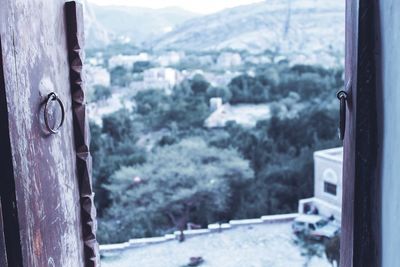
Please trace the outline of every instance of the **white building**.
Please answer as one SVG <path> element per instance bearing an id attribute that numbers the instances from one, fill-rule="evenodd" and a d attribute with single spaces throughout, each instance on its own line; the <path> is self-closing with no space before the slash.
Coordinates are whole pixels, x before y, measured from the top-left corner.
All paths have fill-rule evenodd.
<path id="1" fill-rule="evenodd" d="M 132 70 L 133 68 L 134 63 L 140 61 L 148 61 L 150 60 L 150 56 L 146 53 L 141 53 L 137 55 L 120 55 L 114 56 L 109 59 L 108 64 L 109 69 L 112 69 L 118 67 L 122 67 L 128 70 Z"/>
<path id="2" fill-rule="evenodd" d="M 240 54 L 239 53 L 235 53 L 225 52 L 218 57 L 217 62 L 218 67 L 223 68 L 221 69 L 236 67 L 241 65 L 242 63 L 242 59 Z"/>
<path id="3" fill-rule="evenodd" d="M 180 72 L 174 69 L 170 68 L 150 68 L 152 69 L 145 70 L 142 75 L 142 80 L 138 81 L 135 81 L 130 84 L 131 89 L 137 92 L 142 90 L 155 89 L 165 90 L 166 93 L 171 93 L 175 85 L 179 84 L 182 80 L 182 76 Z"/>
<path id="4" fill-rule="evenodd" d="M 221 108 L 223 104 L 223 102 L 222 98 L 218 97 L 212 97 L 214 98 L 210 98 L 209 103 L 210 107 L 210 111 L 213 112 Z"/>
<path id="5" fill-rule="evenodd" d="M 266 104 L 260 104 L 256 105 L 252 104 L 243 104 L 235 105 L 225 104 L 218 107 L 204 122 L 204 126 L 208 128 L 221 128 L 225 127 L 227 123 L 232 121 L 237 123 L 244 127 L 249 128 L 255 127 L 258 121 L 262 120 L 266 120 L 271 117 L 270 112 L 270 107 Z"/>
<path id="6" fill-rule="evenodd" d="M 316 209 L 321 216 L 329 217 L 333 215 L 336 220 L 341 221 L 342 191 L 342 174 L 343 152 L 343 148 L 336 148 L 319 151 L 314 152 L 314 197 L 300 200 L 299 203 L 299 213 L 307 213 L 315 209 Z"/>
<path id="7" fill-rule="evenodd" d="M 185 53 L 184 52 L 180 52 L 172 51 L 158 57 L 157 60 L 157 61 L 161 66 L 165 67 L 169 66 L 173 66 L 179 64 L 184 57 L 185 57 Z"/>
<path id="8" fill-rule="evenodd" d="M 85 68 L 86 82 L 88 87 L 92 87 L 96 85 L 100 85 L 102 86 L 109 87 L 110 85 L 110 80 L 111 82 L 110 74 L 106 69 L 99 66 L 93 66 L 89 65 L 87 66 L 89 67 Z"/>
<path id="9" fill-rule="evenodd" d="M 178 81 L 179 77 L 179 73 L 175 69 L 169 68 L 150 68 L 152 69 L 145 70 L 143 73 L 143 81 L 146 83 L 150 84 L 152 83 L 163 82 L 167 83 L 171 87 L 176 85 Z"/>

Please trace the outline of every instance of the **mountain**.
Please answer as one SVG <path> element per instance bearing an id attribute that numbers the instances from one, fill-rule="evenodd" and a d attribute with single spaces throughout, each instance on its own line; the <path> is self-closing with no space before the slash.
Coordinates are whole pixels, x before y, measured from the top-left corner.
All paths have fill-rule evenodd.
<path id="1" fill-rule="evenodd" d="M 107 45 L 111 42 L 111 36 L 109 32 L 98 22 L 96 15 L 93 9 L 91 4 L 90 4 L 85 0 L 83 1 L 84 11 L 85 34 L 85 44 L 86 48 L 94 48 L 103 47 Z"/>
<path id="2" fill-rule="evenodd" d="M 173 29 L 176 25 L 193 18 L 197 16 L 197 14 L 187 11 L 177 7 L 171 7 L 159 9 L 154 9 L 137 7 L 115 6 L 98 6 L 93 4 L 89 4 L 89 8 L 93 13 L 96 19 L 97 24 L 108 33 L 111 38 L 115 40 L 126 41 L 130 42 L 136 45 L 140 45 L 144 41 L 163 34 Z M 89 46 L 92 46 L 92 40 L 89 40 Z M 89 33 L 93 29 L 89 25 Z"/>
<path id="3" fill-rule="evenodd" d="M 269 50 L 273 53 L 284 55 L 290 58 L 295 56 L 297 61 L 305 61 L 309 60 L 317 64 L 319 60 L 326 61 L 328 56 L 334 61 L 343 58 L 344 50 L 345 0 L 265 0 L 264 2 L 232 8 L 213 14 L 195 18 L 183 23 L 171 31 L 147 43 L 147 45 L 159 50 L 167 49 L 188 50 L 196 51 L 229 49 L 245 50 L 257 52 Z"/>

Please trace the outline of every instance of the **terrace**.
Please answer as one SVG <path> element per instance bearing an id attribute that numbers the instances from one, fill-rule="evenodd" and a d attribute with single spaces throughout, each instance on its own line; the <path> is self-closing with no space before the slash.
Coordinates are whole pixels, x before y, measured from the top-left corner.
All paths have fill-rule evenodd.
<path id="1" fill-rule="evenodd" d="M 229 225 L 224 225 L 223 230 L 219 231 L 210 225 L 208 230 L 192 230 L 191 234 L 187 232 L 187 241 L 179 243 L 172 235 L 166 237 L 137 240 L 132 240 L 125 244 L 101 246 L 101 250 L 103 255 L 102 266 L 107 267 L 115 266 L 124 267 L 138 266 L 145 267 L 174 267 L 187 266 L 191 257 L 202 257 L 204 263 L 200 266 L 209 267 L 218 267 L 222 266 L 239 267 L 247 266 L 252 267 L 264 266 L 275 267 L 299 267 L 303 266 L 316 267 L 326 267 L 331 266 L 323 253 L 319 256 L 312 256 L 312 252 L 297 243 L 291 229 L 291 221 L 297 214 L 290 214 L 286 215 L 264 216 L 259 219 L 231 221 Z"/>

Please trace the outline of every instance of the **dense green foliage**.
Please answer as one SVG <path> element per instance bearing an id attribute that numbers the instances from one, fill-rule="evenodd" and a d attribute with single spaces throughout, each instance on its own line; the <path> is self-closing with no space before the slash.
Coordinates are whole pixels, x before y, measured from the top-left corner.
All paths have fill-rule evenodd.
<path id="1" fill-rule="evenodd" d="M 98 86 L 94 86 L 94 93 L 92 101 L 95 102 L 103 101 L 108 99 L 112 96 L 112 92 L 110 88 L 108 87 L 97 85 Z"/>
<path id="2" fill-rule="evenodd" d="M 129 84 L 132 80 L 132 75 L 126 68 L 121 66 L 116 66 L 118 67 L 113 68 L 110 73 L 111 79 L 111 84 L 114 86 L 118 86 L 122 87 L 130 85 Z"/>
<path id="3" fill-rule="evenodd" d="M 313 190 L 313 154 L 315 150 L 339 146 L 336 135 L 337 117 L 335 93 L 342 84 L 342 71 L 330 70 L 312 66 L 290 66 L 283 64 L 274 64 L 258 68 L 254 76 L 242 75 L 233 79 L 227 88 L 215 88 L 199 74 L 183 82 L 169 95 L 159 90 L 140 91 L 134 98 L 136 111 L 122 110 L 103 118 L 102 126 L 92 125 L 92 149 L 94 168 L 94 184 L 100 224 L 99 231 L 99 242 L 118 242 L 136 237 L 153 236 L 182 228 L 188 221 L 204 226 L 208 223 L 233 219 L 257 217 L 263 215 L 296 211 L 298 199 L 312 196 Z M 243 103 L 269 103 L 272 115 L 270 119 L 258 122 L 255 128 L 246 128 L 231 121 L 224 128 L 210 129 L 204 128 L 204 121 L 210 114 L 208 102 L 211 97 L 220 97 L 232 104 Z"/>
<path id="4" fill-rule="evenodd" d="M 242 186 L 252 178 L 253 174 L 248 161 L 242 159 L 239 153 L 233 149 L 221 149 L 210 147 L 201 139 L 184 139 L 180 143 L 165 147 L 157 148 L 148 158 L 146 163 L 132 167 L 124 167 L 115 173 L 106 188 L 112 193 L 113 205 L 108 211 L 108 217 L 112 219 L 105 225 L 119 231 L 107 231 L 107 239 L 123 241 L 128 236 L 146 236 L 166 230 L 174 226 L 178 229 L 185 227 L 188 221 L 195 221 L 205 224 L 218 220 L 231 209 L 234 189 Z M 131 227 L 134 225 L 142 225 L 142 227 Z"/>

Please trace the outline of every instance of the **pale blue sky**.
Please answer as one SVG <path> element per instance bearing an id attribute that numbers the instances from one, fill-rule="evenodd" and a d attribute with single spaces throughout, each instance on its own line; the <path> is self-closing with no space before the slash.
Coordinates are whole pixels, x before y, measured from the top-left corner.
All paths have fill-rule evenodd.
<path id="1" fill-rule="evenodd" d="M 180 7 L 193 12 L 206 14 L 211 13 L 227 8 L 259 2 L 264 0 L 88 0 L 91 2 L 100 5 L 114 5 L 133 6 L 155 8 L 161 8 L 169 6 L 175 6 Z"/>

